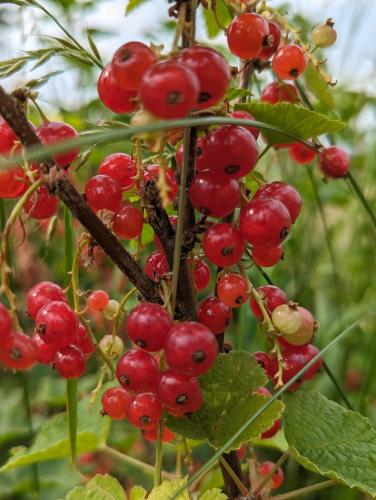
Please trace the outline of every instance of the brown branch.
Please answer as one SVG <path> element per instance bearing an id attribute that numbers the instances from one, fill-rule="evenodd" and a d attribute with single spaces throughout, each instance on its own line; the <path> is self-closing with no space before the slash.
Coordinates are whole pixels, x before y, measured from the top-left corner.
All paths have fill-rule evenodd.
<path id="1" fill-rule="evenodd" d="M 65 175 L 56 175 L 49 186 L 64 203 L 91 235 L 97 243 L 123 273 L 127 275 L 132 284 L 136 287 L 145 299 L 155 302 L 160 302 L 160 297 L 157 289 L 154 284 L 145 274 L 130 254 L 121 244 L 114 234 L 108 229 L 89 207 L 85 200 L 77 191 Z M 34 130 L 28 121 L 20 104 L 14 97 L 7 94 L 0 85 L 0 113 L 18 137 L 21 143 L 27 147 L 41 144 Z M 44 161 L 42 171 L 49 172 L 56 168 L 53 161 Z"/>

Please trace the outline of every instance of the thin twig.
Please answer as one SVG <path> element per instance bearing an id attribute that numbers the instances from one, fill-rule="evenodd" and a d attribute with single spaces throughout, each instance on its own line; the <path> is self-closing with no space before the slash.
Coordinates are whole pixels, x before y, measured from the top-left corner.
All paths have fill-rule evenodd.
<path id="1" fill-rule="evenodd" d="M 282 494 L 271 497 L 274 500 L 289 500 L 295 498 L 330 487 L 337 485 L 336 481 L 332 480 L 328 480 L 316 484 L 291 491 L 287 493 Z"/>

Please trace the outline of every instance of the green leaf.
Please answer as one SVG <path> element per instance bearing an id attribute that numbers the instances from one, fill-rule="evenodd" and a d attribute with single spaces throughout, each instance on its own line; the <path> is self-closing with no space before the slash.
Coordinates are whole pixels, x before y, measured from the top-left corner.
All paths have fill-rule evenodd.
<path id="1" fill-rule="evenodd" d="M 331 119 L 324 115 L 308 109 L 302 106 L 284 102 L 278 103 L 274 105 L 262 102 L 253 102 L 246 104 L 238 104 L 235 109 L 242 109 L 252 114 L 257 120 L 279 128 L 303 140 L 329 133 L 336 132 L 344 128 L 347 125 L 339 120 Z M 263 133 L 271 144 L 294 142 L 294 139 L 285 136 L 277 132 L 269 130 L 264 130 Z"/>
<path id="2" fill-rule="evenodd" d="M 129 500 L 144 500 L 146 497 L 147 492 L 143 487 L 139 486 L 134 486 L 130 491 L 129 496 Z"/>
<path id="3" fill-rule="evenodd" d="M 143 3 L 144 3 L 148 0 L 129 0 L 128 5 L 127 5 L 125 14 L 127 15 L 128 14 Z"/>
<path id="4" fill-rule="evenodd" d="M 369 420 L 356 412 L 345 409 L 340 405 L 315 392 L 298 392 L 285 397 L 286 408 L 284 418 L 284 427 L 285 435 L 293 457 L 302 465 L 308 469 L 338 481 L 351 488 L 355 488 L 376 498 L 376 432 Z"/>
<path id="5" fill-rule="evenodd" d="M 214 489 L 208 490 L 202 494 L 199 498 L 199 500 L 225 500 L 228 498 L 221 490 L 217 488 L 212 488 Z"/>
<path id="6" fill-rule="evenodd" d="M 159 486 L 155 487 L 148 496 L 148 500 L 166 500 L 173 497 L 179 490 L 184 487 L 186 483 L 186 479 L 178 479 L 170 481 L 167 480 L 162 482 Z M 188 490 L 186 489 L 176 497 L 176 500 L 190 500 L 189 497 Z"/>
<path id="7" fill-rule="evenodd" d="M 237 99 L 241 97 L 250 97 L 253 95 L 249 90 L 240 88 L 235 88 L 231 87 L 233 88 L 229 88 L 226 94 L 226 98 L 229 102 L 230 101 Z"/>
<path id="8" fill-rule="evenodd" d="M 17 448 L 14 453 L 4 465 L 0 468 L 0 472 L 4 472 L 25 465 L 53 459 L 61 458 L 70 456 L 70 446 L 68 434 L 68 417 L 66 412 L 54 416 L 42 425 L 33 443 L 30 448 L 22 447 Z M 78 405 L 77 448 L 77 453 L 80 454 L 98 449 L 106 440 L 109 432 L 111 422 L 109 418 L 100 416 L 101 402 L 101 394 L 99 394 L 95 403 L 90 409 L 88 405 L 90 397 L 83 399 Z"/>
<path id="9" fill-rule="evenodd" d="M 84 486 L 79 486 L 75 488 L 66 496 L 66 500 L 126 500 L 126 496 L 123 488 L 120 484 L 117 479 L 107 474 L 102 475 L 96 475 Z"/>
<path id="10" fill-rule="evenodd" d="M 100 61 L 101 61 L 101 56 L 99 51 L 94 41 L 92 33 L 88 30 L 87 33 L 88 42 L 93 53 L 96 58 Z"/>
<path id="11" fill-rule="evenodd" d="M 232 18 L 228 8 L 226 4 L 222 0 L 218 0 L 215 2 L 216 16 L 214 15 L 212 8 L 204 9 L 204 16 L 207 34 L 209 38 L 213 38 L 217 36 L 222 30 L 221 26 L 224 27 L 226 27 L 230 23 Z M 218 25 L 217 20 L 222 25 L 220 26 Z"/>
<path id="12" fill-rule="evenodd" d="M 188 417 L 180 418 L 168 417 L 167 422 L 168 427 L 175 431 L 180 433 L 187 437 L 195 439 L 207 439 L 213 447 L 218 448 L 224 445 L 236 432 L 265 402 L 265 397 L 254 393 L 255 389 L 265 384 L 267 380 L 265 374 L 251 354 L 246 352 L 234 352 L 227 354 L 220 354 L 213 368 L 206 374 L 200 378 L 200 385 L 203 392 L 204 402 L 199 411 Z M 283 402 L 276 401 L 236 440 L 229 449 L 237 449 L 241 443 L 257 437 L 271 426 L 276 419 L 280 417 L 283 407 Z"/>
<path id="13" fill-rule="evenodd" d="M 335 104 L 332 92 L 330 86 L 326 82 L 318 71 L 314 67 L 310 62 L 304 72 L 305 84 L 308 90 L 324 105 L 329 109 L 333 109 Z"/>

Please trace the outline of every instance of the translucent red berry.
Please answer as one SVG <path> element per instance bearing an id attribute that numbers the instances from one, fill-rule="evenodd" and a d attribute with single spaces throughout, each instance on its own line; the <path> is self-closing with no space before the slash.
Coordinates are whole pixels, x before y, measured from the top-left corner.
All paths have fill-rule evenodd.
<path id="1" fill-rule="evenodd" d="M 26 190 L 28 186 L 28 182 L 25 175 L 24 170 L 20 167 L 13 167 L 6 169 L 0 169 L 0 199 L 12 199 L 22 195 Z"/>
<path id="2" fill-rule="evenodd" d="M 279 288 L 275 286 L 271 285 L 267 285 L 257 288 L 256 290 L 260 296 L 268 313 L 271 314 L 275 308 L 282 304 L 287 304 L 289 299 L 285 292 Z M 250 298 L 250 307 L 253 313 L 257 319 L 262 320 L 263 318 L 262 312 L 254 298 Z"/>
<path id="3" fill-rule="evenodd" d="M 305 165 L 311 163 L 315 159 L 317 154 L 316 150 L 305 145 L 301 143 L 293 143 L 289 148 L 289 155 L 292 160 L 299 164 Z"/>
<path id="4" fill-rule="evenodd" d="M 250 202 L 241 210 L 239 227 L 242 235 L 248 242 L 255 246 L 276 247 L 288 236 L 291 225 L 291 218 L 288 210 L 282 202 L 269 198 L 258 198 Z"/>
<path id="5" fill-rule="evenodd" d="M 54 195 L 49 193 L 47 186 L 42 186 L 32 193 L 25 203 L 23 208 L 26 214 L 30 217 L 34 219 L 41 220 L 51 217 L 56 214 L 59 202 L 59 199 Z"/>
<path id="6" fill-rule="evenodd" d="M 132 341 L 139 347 L 152 352 L 158 351 L 162 349 L 167 335 L 170 330 L 173 326 L 173 320 L 170 314 L 161 305 L 148 302 L 142 302 L 133 308 L 128 317 L 125 326 L 127 334 Z"/>
<path id="7" fill-rule="evenodd" d="M 76 336 L 73 344 L 81 350 L 85 357 L 89 357 L 96 351 L 96 346 L 90 336 L 87 330 L 82 323 L 80 323 L 76 332 Z"/>
<path id="8" fill-rule="evenodd" d="M 132 239 L 137 238 L 141 235 L 144 221 L 143 216 L 141 210 L 131 204 L 126 202 L 122 204 L 119 210 L 116 214 L 113 220 L 113 230 L 118 237 L 129 240 Z"/>
<path id="9" fill-rule="evenodd" d="M 123 153 L 113 153 L 105 158 L 101 163 L 99 167 L 99 174 L 109 176 L 116 180 L 119 183 L 122 190 L 127 190 L 133 187 L 137 173 L 137 166 L 135 160 L 130 155 Z"/>
<path id="10" fill-rule="evenodd" d="M 164 405 L 169 409 L 177 410 L 181 415 L 197 411 L 201 407 L 202 401 L 202 395 L 199 383 L 197 378 L 189 376 L 180 373 L 170 369 L 163 372 L 159 382 L 157 392 L 158 396 Z"/>
<path id="11" fill-rule="evenodd" d="M 156 394 L 149 392 L 145 392 L 136 395 L 129 404 L 127 414 L 129 422 L 135 426 L 142 429 L 155 428 L 159 421 L 162 415 L 162 403 Z"/>
<path id="12" fill-rule="evenodd" d="M 134 350 L 127 351 L 119 360 L 116 371 L 116 375 L 121 385 L 126 389 L 132 392 L 140 392 L 155 391 L 159 381 L 160 373 L 157 361 L 152 355 L 145 351 L 140 349 L 132 349 Z"/>
<path id="13" fill-rule="evenodd" d="M 78 325 L 78 320 L 76 315 L 68 305 L 63 302 L 53 301 L 48 303 L 39 310 L 36 317 L 36 331 L 45 342 L 57 348 L 73 342 Z"/>
<path id="14" fill-rule="evenodd" d="M 227 40 L 230 51 L 239 58 L 247 60 L 259 57 L 260 54 L 265 46 L 267 46 L 267 38 L 269 34 L 269 27 L 267 21 L 257 14 L 251 13 L 244 13 L 234 18 L 227 31 Z"/>
<path id="15" fill-rule="evenodd" d="M 195 167 L 197 172 L 200 172 L 206 170 L 205 163 L 204 164 L 202 153 L 203 153 L 203 149 L 205 142 L 205 138 L 203 137 L 199 137 L 196 144 L 196 156 Z M 183 144 L 181 144 L 178 149 L 175 156 L 175 159 L 178 166 L 182 166 L 183 162 L 184 149 Z"/>
<path id="16" fill-rule="evenodd" d="M 260 438 L 263 439 L 269 439 L 275 436 L 282 427 L 282 423 L 281 419 L 276 419 L 270 428 L 262 433 L 261 432 Z"/>
<path id="17" fill-rule="evenodd" d="M 210 107 L 218 103 L 225 95 L 230 82 L 230 70 L 226 59 L 218 52 L 208 47 L 196 46 L 184 49 L 180 54 L 178 60 L 184 65 L 192 70 L 198 78 L 199 84 L 199 92 L 198 99 L 194 107 L 197 109 L 202 109 Z"/>
<path id="18" fill-rule="evenodd" d="M 68 379 L 79 378 L 84 374 L 85 370 L 85 360 L 83 352 L 77 346 L 73 345 L 65 345 L 58 350 L 55 357 L 54 363 L 54 367 L 61 377 Z"/>
<path id="19" fill-rule="evenodd" d="M 134 112 L 137 108 L 135 99 L 137 95 L 137 91 L 133 90 L 126 90 L 119 86 L 114 76 L 112 66 L 111 64 L 107 64 L 104 69 L 103 69 L 99 78 L 97 86 L 99 98 L 106 107 L 115 113 L 123 114 Z"/>
<path id="20" fill-rule="evenodd" d="M 298 92 L 296 88 L 293 84 L 282 82 L 272 82 L 266 86 L 262 92 L 260 97 L 261 101 L 267 102 L 270 104 L 275 104 L 279 102 L 287 102 L 296 103 L 300 101 Z"/>
<path id="21" fill-rule="evenodd" d="M 169 268 L 167 260 L 165 254 L 161 251 L 156 251 L 149 255 L 145 262 L 144 267 L 144 271 L 148 277 L 154 281 L 159 281 L 163 277 L 169 272 Z"/>
<path id="22" fill-rule="evenodd" d="M 222 302 L 216 297 L 208 297 L 201 302 L 199 307 L 198 314 L 199 321 L 208 327 L 211 332 L 215 334 L 223 333 L 226 329 L 231 321 L 232 313 L 230 307 Z"/>
<path id="23" fill-rule="evenodd" d="M 166 182 L 167 194 L 169 201 L 173 201 L 176 197 L 179 191 L 179 187 L 176 181 L 174 171 L 168 168 L 161 167 L 154 164 L 145 166 L 143 173 L 143 182 L 151 181 L 158 182 L 162 172 Z M 160 170 L 163 169 L 163 172 Z"/>
<path id="24" fill-rule="evenodd" d="M 299 193 L 295 188 L 288 184 L 280 181 L 276 181 L 274 182 L 265 184 L 257 190 L 252 200 L 260 199 L 269 198 L 280 201 L 288 209 L 291 219 L 291 223 L 294 223 L 300 213 L 302 206 L 302 201 L 301 197 Z"/>
<path id="25" fill-rule="evenodd" d="M 0 303 L 0 343 L 4 342 L 3 341 L 11 336 L 12 325 L 12 321 L 11 316 L 8 310 Z"/>
<path id="26" fill-rule="evenodd" d="M 38 362 L 42 364 L 46 364 L 47 365 L 53 363 L 56 355 L 57 349 L 46 343 L 42 339 L 38 334 L 34 334 L 32 339 L 37 349 L 38 353 Z"/>
<path id="27" fill-rule="evenodd" d="M 170 368 L 178 372 L 186 375 L 197 376 L 201 375 L 209 370 L 216 360 L 218 349 L 216 339 L 212 332 L 205 325 L 192 321 L 184 321 L 173 326 L 170 330 L 165 340 L 164 349 L 166 360 Z"/>
<path id="28" fill-rule="evenodd" d="M 284 480 L 284 474 L 281 468 L 279 466 L 276 471 L 266 485 L 269 485 L 271 490 L 279 488 L 282 484 Z M 257 468 L 257 472 L 263 477 L 268 477 L 275 467 L 275 463 L 270 461 L 266 461 L 260 464 L 259 464 Z"/>
<path id="29" fill-rule="evenodd" d="M 95 212 L 106 209 L 116 213 L 119 209 L 121 204 L 121 199 L 122 197 L 120 184 L 113 178 L 107 175 L 96 175 L 87 181 L 85 185 L 85 197 L 91 209 Z"/>
<path id="30" fill-rule="evenodd" d="M 345 177 L 348 172 L 350 163 L 350 159 L 348 155 L 341 147 L 336 146 L 332 146 L 322 150 L 319 155 L 319 162 L 318 164 L 320 169 L 326 177 L 331 178 L 338 178 Z"/>
<path id="31" fill-rule="evenodd" d="M 209 267 L 206 262 L 201 259 L 197 257 L 193 259 L 187 259 L 188 268 L 192 271 L 193 269 L 193 277 L 196 290 L 200 291 L 204 289 L 209 285 L 211 277 L 211 272 Z"/>
<path id="32" fill-rule="evenodd" d="M 284 384 L 291 380 L 308 362 L 319 353 L 319 349 L 311 344 L 308 344 L 297 349 L 291 350 L 286 350 L 282 352 L 282 380 Z M 322 360 L 320 357 L 302 376 L 302 377 L 295 382 L 289 387 L 288 391 L 291 392 L 297 389 L 303 381 L 308 381 L 315 377 L 315 376 L 322 366 Z M 276 372 L 274 375 L 274 379 L 276 382 Z M 274 370 L 278 370 L 276 366 Z"/>
<path id="33" fill-rule="evenodd" d="M 143 431 L 143 435 L 146 440 L 151 441 L 156 441 L 158 438 L 158 427 L 154 427 L 152 428 L 144 429 Z M 171 442 L 175 439 L 175 435 L 171 430 L 164 426 L 163 431 L 162 441 L 165 443 Z"/>
<path id="34" fill-rule="evenodd" d="M 286 45 L 278 49 L 273 58 L 272 63 L 272 68 L 277 77 L 284 80 L 294 80 L 304 72 L 308 62 L 307 56 L 304 51 L 300 46 L 293 44 L 289 45 Z"/>
<path id="35" fill-rule="evenodd" d="M 107 389 L 103 394 L 101 401 L 103 409 L 102 413 L 107 415 L 115 420 L 122 420 L 127 418 L 127 410 L 132 400 L 132 396 L 124 389 L 121 387 L 115 387 Z"/>
<path id="36" fill-rule="evenodd" d="M 144 44 L 139 42 L 128 42 L 120 47 L 115 53 L 112 60 L 112 68 L 114 77 L 118 85 L 122 88 L 128 90 L 138 91 L 145 73 L 150 66 L 154 64 L 156 60 L 156 56 L 152 50 Z"/>
<path id="37" fill-rule="evenodd" d="M 255 264 L 261 267 L 271 267 L 278 263 L 283 257 L 283 249 L 281 245 L 274 247 L 253 247 L 252 252 L 252 259 Z"/>
<path id="38" fill-rule="evenodd" d="M 109 301 L 109 296 L 107 292 L 103 290 L 96 290 L 91 293 L 88 297 L 87 302 L 88 308 L 94 311 L 102 311 L 107 305 Z"/>
<path id="39" fill-rule="evenodd" d="M 266 60 L 270 58 L 274 53 L 277 49 L 280 43 L 281 37 L 281 32 L 279 26 L 275 23 L 271 21 L 268 21 L 269 33 L 267 40 L 267 46 L 264 47 L 258 57 L 259 59 Z"/>
<path id="40" fill-rule="evenodd" d="M 39 310 L 44 306 L 53 301 L 67 302 L 65 294 L 60 286 L 54 283 L 50 282 L 40 282 L 31 288 L 26 295 L 26 301 L 27 311 L 30 316 L 35 319 Z"/>
<path id="41" fill-rule="evenodd" d="M 254 120 L 256 119 L 250 114 L 245 111 L 239 110 L 237 110 L 230 113 L 229 116 L 235 119 Z M 259 130 L 258 128 L 246 125 L 240 125 L 243 127 L 250 132 L 251 132 L 255 139 L 257 140 L 259 136 Z"/>
<path id="42" fill-rule="evenodd" d="M 269 354 L 261 351 L 258 351 L 253 353 L 254 356 L 257 362 L 261 367 L 264 371 L 266 376 L 270 379 L 272 379 L 277 371 L 278 367 L 278 364 L 276 358 Z"/>
<path id="43" fill-rule="evenodd" d="M 19 142 L 18 138 L 12 129 L 4 119 L 0 116 L 0 154 L 7 157 L 10 153 L 14 152 L 14 149 L 18 146 Z"/>
<path id="44" fill-rule="evenodd" d="M 4 364 L 7 367 L 14 370 L 27 370 L 33 367 L 38 362 L 38 349 L 32 338 L 22 333 L 18 332 L 16 333 L 12 333 L 1 347 L 0 352 L 0 362 Z"/>
<path id="45" fill-rule="evenodd" d="M 214 264 L 221 267 L 226 267 L 234 265 L 240 260 L 244 251 L 245 245 L 244 239 L 239 230 L 234 226 L 228 223 L 222 223 L 211 226 L 206 232 L 202 244 L 204 252 L 208 259 Z"/>
<path id="46" fill-rule="evenodd" d="M 78 138 L 78 133 L 73 127 L 66 123 L 60 122 L 46 122 L 36 129 L 36 133 L 40 141 L 45 145 L 55 145 L 73 139 Z M 57 154 L 53 156 L 55 162 L 61 167 L 68 167 L 80 154 L 79 148 L 76 147 L 65 152 Z"/>
<path id="47" fill-rule="evenodd" d="M 220 278 L 217 283 L 217 293 L 220 300 L 229 307 L 234 308 L 239 308 L 247 299 L 249 294 L 247 281 L 241 276 L 237 274 L 230 273 Z"/>

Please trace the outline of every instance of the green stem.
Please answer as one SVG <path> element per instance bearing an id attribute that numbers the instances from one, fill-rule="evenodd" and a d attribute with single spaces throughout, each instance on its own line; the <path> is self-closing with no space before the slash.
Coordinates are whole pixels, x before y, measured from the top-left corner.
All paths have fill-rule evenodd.
<path id="1" fill-rule="evenodd" d="M 325 371 L 332 382 L 343 401 L 349 410 L 355 411 L 354 407 L 352 405 L 343 391 L 340 385 L 336 379 L 336 378 L 326 363 L 325 361 L 323 364 L 324 371 Z"/>
<path id="2" fill-rule="evenodd" d="M 3 199 L 0 199 L 0 226 L 1 232 L 4 228 L 6 223 L 6 218 L 5 203 Z"/>
<path id="3" fill-rule="evenodd" d="M 156 446 L 155 466 L 154 469 L 154 487 L 159 486 L 162 480 L 162 473 L 163 451 L 163 433 L 164 427 L 163 418 L 161 418 L 158 427 Z"/>
<path id="4" fill-rule="evenodd" d="M 71 459 L 74 466 L 76 462 L 77 452 L 77 411 L 78 389 L 78 379 L 68 379 L 66 384 L 67 396 L 67 406 L 68 420 L 70 441 L 71 455 Z"/>
<path id="5" fill-rule="evenodd" d="M 249 493 L 247 488 L 246 487 L 237 475 L 233 470 L 228 463 L 223 457 L 224 456 L 220 456 L 219 461 L 220 463 L 227 472 L 228 474 L 236 485 L 243 496 L 248 497 Z"/>
<path id="6" fill-rule="evenodd" d="M 302 496 L 306 496 L 307 494 L 315 492 L 336 485 L 336 481 L 332 480 L 328 480 L 313 485 L 294 490 L 287 493 L 282 494 L 270 497 L 274 500 L 288 500 Z"/>
<path id="7" fill-rule="evenodd" d="M 367 213 L 369 216 L 374 228 L 376 228 L 376 216 L 373 210 L 368 201 L 365 197 L 361 189 L 351 172 L 348 172 L 346 179 L 346 180 L 350 185 L 353 189 L 357 197 L 364 209 Z"/>

